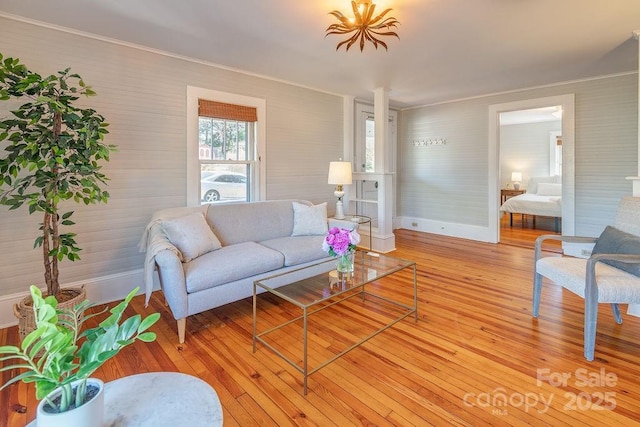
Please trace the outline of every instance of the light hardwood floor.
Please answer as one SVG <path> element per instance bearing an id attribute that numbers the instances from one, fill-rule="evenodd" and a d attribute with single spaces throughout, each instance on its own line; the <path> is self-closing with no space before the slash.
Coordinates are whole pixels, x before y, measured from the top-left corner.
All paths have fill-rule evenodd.
<path id="1" fill-rule="evenodd" d="M 262 345 L 253 354 L 251 346 L 252 300 L 247 299 L 188 318 L 186 343 L 178 346 L 175 322 L 165 308 L 160 293 L 154 294 L 149 310 L 162 312 L 161 321 L 154 327 L 159 339 L 152 344 L 137 344 L 124 350 L 96 374 L 105 381 L 147 371 L 178 371 L 198 376 L 213 386 L 221 399 L 226 426 L 264 426 L 442 425 L 549 425 L 640 426 L 640 318 L 625 315 L 623 325 L 616 325 L 608 305 L 600 305 L 595 361 L 590 363 L 583 358 L 583 300 L 545 281 L 539 320 L 531 317 L 532 249 L 502 244 L 494 245 L 403 230 L 396 230 L 397 249 L 392 255 L 417 261 L 418 267 L 419 322 L 409 317 L 311 376 L 307 397 L 302 394 L 301 375 Z M 311 361 L 341 347 L 391 314 L 387 306 L 376 306 L 362 315 L 358 300 L 327 310 L 314 324 L 323 334 L 313 336 Z M 33 419 L 36 404 L 31 386 L 13 385 L 1 392 L 0 425 L 21 426 Z M 409 271 L 376 282 L 377 289 L 399 299 L 410 299 L 411 275 Z M 296 311 L 274 298 L 261 296 L 260 305 L 267 323 L 280 321 Z M 283 333 L 275 338 L 283 347 L 299 348 L 296 335 Z M 0 330 L 0 343 L 16 343 L 16 327 Z M 146 312 L 142 297 L 136 297 L 129 313 Z M 3 383 L 14 373 L 4 372 Z"/>
<path id="2" fill-rule="evenodd" d="M 531 216 L 525 216 L 518 214 L 513 214 L 513 225 L 510 221 L 509 215 L 505 214 L 501 219 L 500 224 L 500 242 L 509 245 L 533 248 L 537 237 L 544 234 L 562 234 L 554 230 L 554 219 L 550 217 L 536 217 L 535 227 Z M 561 243 L 557 241 L 546 241 L 545 248 L 550 251 L 561 253 Z"/>

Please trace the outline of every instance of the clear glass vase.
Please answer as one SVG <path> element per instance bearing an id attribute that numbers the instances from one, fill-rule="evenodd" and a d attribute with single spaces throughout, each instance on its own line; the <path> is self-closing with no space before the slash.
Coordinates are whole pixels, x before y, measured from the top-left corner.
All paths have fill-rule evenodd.
<path id="1" fill-rule="evenodd" d="M 342 255 L 337 257 L 337 263 L 336 270 L 340 273 L 350 273 L 354 271 L 354 257 L 355 251 L 349 251 Z"/>

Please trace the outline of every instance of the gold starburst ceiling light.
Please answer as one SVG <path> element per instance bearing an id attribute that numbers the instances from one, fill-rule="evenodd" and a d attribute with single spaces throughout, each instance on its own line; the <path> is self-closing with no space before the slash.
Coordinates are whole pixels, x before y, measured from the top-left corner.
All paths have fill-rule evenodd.
<path id="1" fill-rule="evenodd" d="M 392 9 L 388 8 L 378 15 L 374 16 L 375 6 L 372 0 L 355 0 L 351 1 L 354 18 L 349 18 L 339 11 L 333 11 L 329 13 L 340 21 L 331 25 L 326 30 L 326 35 L 349 35 L 349 37 L 337 44 L 336 50 L 339 50 L 341 46 L 346 45 L 346 51 L 359 40 L 359 48 L 363 52 L 366 41 L 372 43 L 377 50 L 379 44 L 388 50 L 387 44 L 380 39 L 380 37 L 387 36 L 394 36 L 400 38 L 395 31 L 392 31 L 399 23 L 395 17 L 385 17 Z"/>

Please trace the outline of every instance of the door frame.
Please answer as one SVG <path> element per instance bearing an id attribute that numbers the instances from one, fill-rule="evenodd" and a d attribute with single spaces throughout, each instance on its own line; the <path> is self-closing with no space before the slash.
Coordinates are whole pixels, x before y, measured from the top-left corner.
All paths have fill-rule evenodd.
<path id="1" fill-rule="evenodd" d="M 563 111 L 562 124 L 563 146 L 562 195 L 562 235 L 575 236 L 575 99 L 575 93 L 516 101 L 498 104 L 489 105 L 489 144 L 488 175 L 488 189 L 489 237 L 491 243 L 498 243 L 500 238 L 500 220 L 499 213 L 501 181 L 499 174 L 500 148 L 500 131 L 499 117 L 502 112 L 540 108 L 550 106 L 560 105 Z"/>

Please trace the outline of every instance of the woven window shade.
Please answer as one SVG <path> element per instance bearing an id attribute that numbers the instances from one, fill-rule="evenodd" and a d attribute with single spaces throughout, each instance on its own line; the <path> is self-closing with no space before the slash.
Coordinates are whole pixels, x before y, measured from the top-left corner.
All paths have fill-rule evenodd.
<path id="1" fill-rule="evenodd" d="M 254 107 L 250 107 L 213 101 L 207 100 L 199 99 L 199 116 L 203 117 L 207 117 L 245 122 L 257 122 L 257 109 Z"/>

